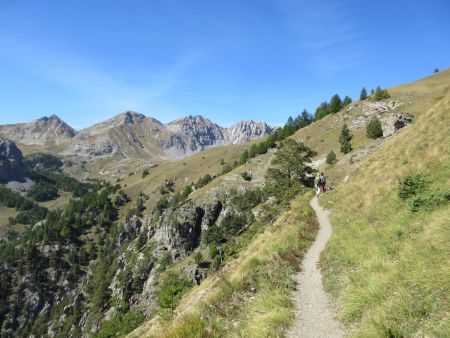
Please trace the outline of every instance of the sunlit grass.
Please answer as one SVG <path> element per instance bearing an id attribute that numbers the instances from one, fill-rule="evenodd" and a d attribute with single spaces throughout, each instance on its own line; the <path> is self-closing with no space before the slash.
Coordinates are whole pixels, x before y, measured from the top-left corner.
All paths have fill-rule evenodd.
<path id="1" fill-rule="evenodd" d="M 439 189 L 450 186 L 449 174 L 450 170 L 450 129 L 448 121 L 450 102 L 447 98 L 421 116 L 415 124 L 387 143 L 385 147 L 364 162 L 360 168 L 351 173 L 348 184 L 324 197 L 322 203 L 332 207 L 334 234 L 322 259 L 325 275 L 325 284 L 332 293 L 338 296 L 341 307 L 341 319 L 347 324 L 355 327 L 354 335 L 360 337 L 407 337 L 418 336 L 443 337 L 450 336 L 450 320 L 448 310 L 450 306 L 450 228 L 450 208 L 448 203 L 434 209 L 412 213 L 408 203 L 397 196 L 398 180 L 413 172 L 425 172 L 431 183 L 429 189 Z"/>

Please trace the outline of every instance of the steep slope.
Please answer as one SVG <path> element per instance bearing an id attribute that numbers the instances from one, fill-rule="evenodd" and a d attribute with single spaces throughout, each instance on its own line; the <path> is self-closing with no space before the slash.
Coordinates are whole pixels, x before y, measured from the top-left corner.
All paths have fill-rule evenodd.
<path id="1" fill-rule="evenodd" d="M 51 115 L 50 117 L 43 117 L 28 123 L 24 123 L 8 125 L 0 125 L 0 136 L 4 137 L 25 145 L 29 145 L 52 146 L 70 141 L 75 136 L 76 131 L 55 115 Z"/>
<path id="2" fill-rule="evenodd" d="M 26 170 L 24 159 L 22 154 L 13 141 L 6 139 L 0 139 L 0 183 L 4 183 L 14 179 L 18 179 L 22 178 Z"/>
<path id="3" fill-rule="evenodd" d="M 347 173 L 348 181 L 322 200 L 323 205 L 332 208 L 333 222 L 335 233 L 323 258 L 323 265 L 326 272 L 326 283 L 331 291 L 338 297 L 342 305 L 341 317 L 348 324 L 355 326 L 355 336 L 388 336 L 402 337 L 423 336 L 444 337 L 450 335 L 450 324 L 448 314 L 450 306 L 450 252 L 448 244 L 450 240 L 450 205 L 450 176 L 450 93 L 448 92 L 427 110 L 422 111 L 414 124 L 362 162 L 358 168 Z M 398 181 L 402 181 L 411 189 L 417 184 L 424 187 L 406 201 L 399 196 L 401 189 Z M 412 85 L 421 88 L 422 93 L 433 88 L 431 78 Z M 426 175 L 422 182 L 417 174 Z M 404 181 L 411 174 L 409 181 Z"/>

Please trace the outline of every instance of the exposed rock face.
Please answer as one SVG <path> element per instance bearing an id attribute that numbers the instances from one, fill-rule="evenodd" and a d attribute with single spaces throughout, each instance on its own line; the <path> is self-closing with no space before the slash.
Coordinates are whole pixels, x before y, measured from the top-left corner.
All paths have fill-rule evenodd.
<path id="1" fill-rule="evenodd" d="M 201 208 L 194 205 L 187 204 L 175 210 L 167 210 L 161 217 L 160 224 L 157 228 L 154 236 L 158 242 L 159 249 L 162 251 L 166 251 L 170 252 L 174 260 L 184 257 L 200 244 L 201 230 L 201 225 L 204 214 L 204 210 Z"/>
<path id="2" fill-rule="evenodd" d="M 51 115 L 50 117 L 43 117 L 28 123 L 24 123 L 0 126 L 0 136 L 2 136 L 26 145 L 56 145 L 70 141 L 75 136 L 76 131 L 55 115 Z"/>
<path id="3" fill-rule="evenodd" d="M 413 116 L 407 113 L 400 113 L 396 114 L 392 114 L 388 116 L 383 117 L 382 121 L 383 135 L 383 136 L 387 137 L 392 135 L 401 129 L 410 124 L 413 122 Z"/>
<path id="4" fill-rule="evenodd" d="M 246 121 L 242 121 L 237 123 L 231 127 L 227 129 L 229 144 L 237 144 L 247 142 L 252 140 L 256 138 L 262 137 L 271 133 L 274 130 L 263 121 L 257 122 L 250 120 Z"/>
<path id="5" fill-rule="evenodd" d="M 365 127 L 371 119 L 375 117 L 379 118 L 382 124 L 383 136 L 387 137 L 391 136 L 399 130 L 413 122 L 413 116 L 408 113 L 402 112 L 396 112 L 398 108 L 405 104 L 404 103 L 393 101 L 386 101 L 372 102 L 368 101 L 362 103 L 360 106 L 352 105 L 346 110 L 345 114 L 353 113 L 360 114 L 351 121 L 350 126 L 351 129 L 356 129 Z"/>
<path id="6" fill-rule="evenodd" d="M 165 148 L 174 153 L 181 152 L 183 154 L 189 154 L 206 148 L 215 145 L 227 144 L 226 132 L 224 134 L 224 129 L 204 117 L 197 115 L 195 116 L 190 116 L 176 120 L 167 124 L 167 128 L 172 134 L 169 139 L 164 145 Z"/>
<path id="7" fill-rule="evenodd" d="M 0 139 L 0 182 L 7 182 L 11 180 L 21 179 L 25 172 L 26 168 L 23 156 L 20 150 L 19 150 L 14 142 L 8 139 Z"/>

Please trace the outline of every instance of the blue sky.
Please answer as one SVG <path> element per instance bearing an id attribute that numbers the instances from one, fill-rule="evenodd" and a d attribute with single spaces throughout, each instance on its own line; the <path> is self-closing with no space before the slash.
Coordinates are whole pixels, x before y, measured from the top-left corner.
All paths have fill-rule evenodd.
<path id="1" fill-rule="evenodd" d="M 94 1 L 50 1 L 0 0 L 0 124 L 27 121 L 55 113 L 78 130 L 127 110 L 134 110 L 166 122 L 182 116 L 200 114 L 224 126 L 242 119 L 264 120 L 273 125 L 283 124 L 289 115 L 297 115 L 304 107 L 312 112 L 318 104 L 336 93 L 356 98 L 363 85 L 369 89 L 378 85 L 385 87 L 414 80 L 429 75 L 436 67 L 442 69 L 450 66 L 450 4 L 449 0 L 407 1 L 359 1 L 243 0 L 214 1 L 192 0 L 140 1 L 136 0 Z"/>

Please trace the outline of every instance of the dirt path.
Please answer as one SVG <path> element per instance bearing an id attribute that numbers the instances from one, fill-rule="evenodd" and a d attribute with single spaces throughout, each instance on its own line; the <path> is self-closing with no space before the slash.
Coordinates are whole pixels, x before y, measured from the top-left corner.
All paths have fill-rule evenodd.
<path id="1" fill-rule="evenodd" d="M 293 326 L 287 334 L 287 337 L 296 338 L 324 338 L 345 337 L 344 331 L 341 326 L 337 318 L 333 303 L 323 289 L 319 261 L 320 255 L 331 235 L 331 228 L 328 216 L 328 212 L 321 208 L 315 196 L 310 203 L 312 207 L 315 211 L 320 224 L 320 228 L 317 237 L 303 259 L 301 270 L 298 276 L 298 289 L 295 294 L 295 299 L 297 306 L 296 318 Z"/>

